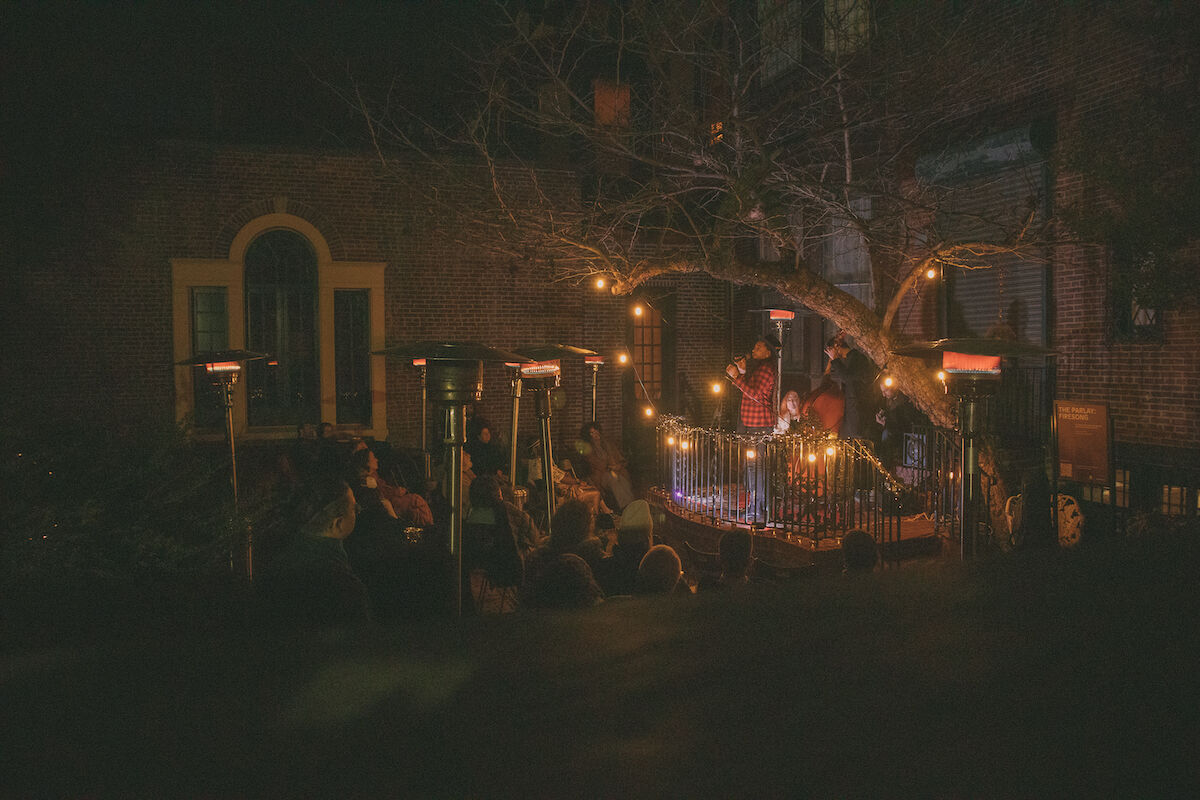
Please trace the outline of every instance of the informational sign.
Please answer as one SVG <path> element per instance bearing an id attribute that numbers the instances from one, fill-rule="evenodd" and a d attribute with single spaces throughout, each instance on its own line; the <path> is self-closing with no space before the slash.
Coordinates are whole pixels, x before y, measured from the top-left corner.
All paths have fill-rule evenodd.
<path id="1" fill-rule="evenodd" d="M 1062 478 L 1080 483 L 1106 485 L 1110 484 L 1109 461 L 1110 444 L 1107 405 L 1100 404 L 1055 400 L 1055 408 L 1058 445 L 1059 473 Z"/>

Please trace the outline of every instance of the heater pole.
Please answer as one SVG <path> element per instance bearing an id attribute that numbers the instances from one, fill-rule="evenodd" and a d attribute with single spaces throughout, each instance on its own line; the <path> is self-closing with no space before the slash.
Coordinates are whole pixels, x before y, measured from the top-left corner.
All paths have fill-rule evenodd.
<path id="1" fill-rule="evenodd" d="M 542 443 L 543 478 L 545 485 L 546 532 L 549 536 L 552 528 L 552 521 L 556 506 L 555 499 L 555 489 L 553 477 L 553 467 L 554 463 L 551 436 L 551 405 L 550 401 L 551 387 L 547 386 L 538 389 L 536 396 L 536 408 L 539 419 Z"/>
<path id="2" fill-rule="evenodd" d="M 512 414 L 510 434 L 509 478 L 515 490 L 516 484 L 516 472 L 518 445 L 519 415 L 520 400 L 522 391 L 522 380 L 519 367 L 513 369 L 513 374 L 511 379 L 512 393 Z"/>
<path id="3" fill-rule="evenodd" d="M 454 593 L 452 604 L 456 616 L 461 615 L 463 582 L 462 569 L 462 539 L 463 531 L 462 508 L 462 449 L 465 442 L 465 404 L 451 404 L 446 407 L 444 443 L 447 451 L 449 522 L 449 535 L 448 542 L 451 565 L 454 575 L 452 582 Z"/>

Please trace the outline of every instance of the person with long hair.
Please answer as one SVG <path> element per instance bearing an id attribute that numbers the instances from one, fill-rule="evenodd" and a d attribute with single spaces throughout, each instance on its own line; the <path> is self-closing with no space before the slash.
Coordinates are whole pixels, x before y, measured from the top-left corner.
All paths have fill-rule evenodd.
<path id="1" fill-rule="evenodd" d="M 804 419 L 801 409 L 801 400 L 799 394 L 794 390 L 790 390 L 783 397 L 781 401 L 774 433 L 781 434 L 791 431 L 793 422 L 798 423 Z"/>

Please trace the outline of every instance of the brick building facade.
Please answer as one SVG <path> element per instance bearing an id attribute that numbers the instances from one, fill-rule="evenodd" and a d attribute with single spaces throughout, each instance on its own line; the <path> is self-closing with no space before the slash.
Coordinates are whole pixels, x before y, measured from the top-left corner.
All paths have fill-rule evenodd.
<path id="1" fill-rule="evenodd" d="M 610 356 L 630 345 L 630 300 L 557 281 L 542 266 L 464 248 L 451 222 L 421 200 L 436 179 L 426 167 L 393 161 L 384 166 L 372 153 L 223 147 L 175 140 L 114 154 L 67 182 L 39 223 L 49 236 L 19 242 L 8 252 L 14 266 L 7 299 L 5 380 L 10 403 L 47 421 L 63 415 L 117 425 L 185 418 L 192 412 L 193 394 L 187 369 L 172 366 L 193 342 L 186 281 L 212 273 L 211 283 L 229 287 L 227 319 L 241 319 L 244 251 L 257 234 L 282 228 L 297 232 L 314 247 L 322 292 L 369 292 L 369 347 L 423 340 L 473 340 L 501 348 L 551 341 L 582 345 Z M 1140 466 L 1194 468 L 1200 461 L 1200 312 L 1188 305 L 1161 313 L 1154 340 L 1114 339 L 1109 256 L 1097 246 L 1057 245 L 1036 268 L 1039 309 L 1024 336 L 1056 351 L 1055 398 L 1107 404 L 1112 420 L 1117 466 L 1135 484 Z M 1077 3 L 998 3 L 986 24 L 1015 32 L 1003 53 L 964 53 L 964 57 L 995 57 L 994 92 L 979 113 L 981 134 L 1046 127 L 1053 133 L 1046 142 L 1029 142 L 1042 150 L 1046 215 L 1083 197 L 1082 178 L 1061 168 L 1056 155 L 1078 119 L 1136 102 L 1142 89 L 1187 79 L 1179 64 L 1180 43 L 1159 47 L 1154 37 L 1129 35 L 1123 4 L 1105 4 L 1095 13 Z M 711 420 L 719 402 L 709 389 L 728 358 L 765 326 L 756 309 L 776 302 L 770 295 L 698 275 L 658 280 L 637 293 L 664 312 L 661 410 L 684 411 L 689 389 L 697 422 Z M 415 369 L 372 357 L 372 416 L 345 428 L 409 445 L 419 439 L 419 385 Z M 635 395 L 632 375 L 610 362 L 599 372 L 599 418 L 612 430 L 623 427 Z M 800 317 L 790 332 L 801 343 L 785 365 L 784 382 L 801 389 L 820 369 L 821 321 Z M 589 412 L 591 370 L 568 361 L 564 366 L 565 406 L 556 413 L 556 436 L 571 437 Z M 945 297 L 928 291 L 913 298 L 897 317 L 916 339 L 947 335 Z M 503 426 L 511 408 L 506 374 L 489 366 L 482 411 Z M 334 348 L 327 342 L 321 356 L 321 419 L 336 415 Z M 295 427 L 248 425 L 242 399 L 239 426 L 251 436 L 292 436 Z M 1195 514 L 1198 477 L 1184 469 L 1186 507 Z M 546 171 L 568 193 L 578 189 L 571 173 Z M 537 428 L 530 402 L 523 404 L 522 431 Z M 1159 492 L 1155 477 L 1139 491 L 1152 500 Z M 331 309 L 319 329 L 327 340 L 333 333 Z M 963 34 L 964 47 L 985 38 Z M 245 345 L 244 337 L 230 336 L 229 346 Z"/>

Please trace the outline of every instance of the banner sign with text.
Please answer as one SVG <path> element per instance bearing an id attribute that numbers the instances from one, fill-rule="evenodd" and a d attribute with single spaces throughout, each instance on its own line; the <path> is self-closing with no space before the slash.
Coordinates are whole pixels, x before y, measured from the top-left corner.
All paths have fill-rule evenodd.
<path id="1" fill-rule="evenodd" d="M 1058 445 L 1059 473 L 1062 478 L 1080 483 L 1104 485 L 1110 485 L 1109 454 L 1110 449 L 1107 405 L 1055 400 L 1055 409 Z"/>

